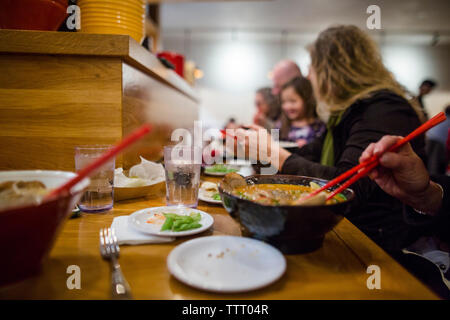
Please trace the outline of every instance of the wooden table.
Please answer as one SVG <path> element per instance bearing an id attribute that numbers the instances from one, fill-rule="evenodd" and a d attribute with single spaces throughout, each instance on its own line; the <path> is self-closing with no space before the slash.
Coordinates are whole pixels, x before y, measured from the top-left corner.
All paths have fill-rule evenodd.
<path id="1" fill-rule="evenodd" d="M 194 237 L 183 238 L 169 244 L 154 244 L 134 246 L 122 246 L 120 261 L 125 276 L 130 284 L 135 299 L 438 299 L 435 295 L 346 219 L 342 220 L 326 237 L 322 248 L 312 253 L 297 255 L 286 255 L 287 263 L 287 271 L 279 281 L 263 289 L 241 294 L 213 294 L 191 288 L 174 279 L 169 273 L 166 267 L 166 257 L 176 245 Z M 118 202 L 110 212 L 103 214 L 85 214 L 81 217 L 67 221 L 40 275 L 0 289 L 0 299 L 108 299 L 110 290 L 110 273 L 108 263 L 100 258 L 98 244 L 99 228 L 110 226 L 114 217 L 128 214 L 143 208 L 165 205 L 164 193 L 160 193 L 144 198 Z M 196 236 L 225 235 L 240 235 L 239 225 L 227 214 L 223 207 L 200 202 L 198 208 L 211 214 L 215 221 L 212 229 Z M 69 290 L 66 285 L 67 278 L 71 275 L 65 272 L 70 265 L 78 265 L 81 269 L 81 289 Z M 369 276 L 366 269 L 371 265 L 378 265 L 381 270 L 381 289 L 368 290 L 366 282 Z"/>

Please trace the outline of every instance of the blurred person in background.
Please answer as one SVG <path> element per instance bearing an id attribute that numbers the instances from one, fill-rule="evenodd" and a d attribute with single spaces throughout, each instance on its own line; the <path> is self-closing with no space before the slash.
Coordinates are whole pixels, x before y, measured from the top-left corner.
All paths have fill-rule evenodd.
<path id="1" fill-rule="evenodd" d="M 447 144 L 448 134 L 450 127 L 450 104 L 444 110 L 446 114 L 447 118 L 444 122 L 429 130 L 426 135 L 427 140 L 426 141 L 427 165 L 428 171 L 432 174 L 445 174 L 447 167 L 449 159 L 447 153 Z"/>
<path id="2" fill-rule="evenodd" d="M 423 100 L 424 96 L 429 94 L 436 86 L 438 84 L 433 80 L 429 79 L 425 79 L 421 84 L 419 88 L 419 93 L 416 99 L 420 106 L 427 120 L 428 118 L 428 114 L 425 107 Z"/>
<path id="3" fill-rule="evenodd" d="M 282 86 L 281 92 L 282 114 L 277 126 L 280 130 L 280 140 L 287 141 L 296 142 L 298 147 L 302 147 L 323 134 L 326 128 L 323 122 L 317 118 L 316 107 L 316 103 L 310 81 L 303 77 L 297 77 Z"/>
<path id="4" fill-rule="evenodd" d="M 272 141 L 271 137 L 258 136 L 260 146 L 267 145 L 267 154 L 278 153 L 278 163 L 273 163 L 280 173 L 304 176 L 310 176 L 330 180 L 359 164 L 359 156 L 370 144 L 379 140 L 385 135 L 405 136 L 421 125 L 424 117 L 420 107 L 412 101 L 408 101 L 406 91 L 396 80 L 391 73 L 384 65 L 376 43 L 358 27 L 350 25 L 343 25 L 329 28 L 322 32 L 310 47 L 311 65 L 309 75 L 316 102 L 323 101 L 329 108 L 331 115 L 324 135 L 294 152 L 290 152 Z M 424 230 L 413 228 L 404 222 L 403 217 L 402 203 L 382 190 L 377 184 L 367 177 L 359 180 L 351 186 L 355 193 L 355 199 L 350 205 L 346 217 L 362 231 L 394 257 L 402 253 L 401 250 L 416 240 Z M 425 157 L 425 147 L 424 136 L 412 140 L 412 147 L 420 157 Z M 241 138 L 239 142 L 249 147 L 249 139 Z M 255 126 L 251 129 L 259 129 Z"/>
<path id="5" fill-rule="evenodd" d="M 278 95 L 273 95 L 271 88 L 267 87 L 256 90 L 255 101 L 256 113 L 253 119 L 253 123 L 269 130 L 274 128 L 275 122 L 279 119 L 281 112 L 280 101 Z"/>
<path id="6" fill-rule="evenodd" d="M 224 129 L 236 129 L 240 127 L 236 122 L 235 118 L 230 118 L 226 124 L 225 123 Z"/>
<path id="7" fill-rule="evenodd" d="M 272 94 L 277 95 L 280 93 L 282 86 L 291 80 L 296 77 L 302 77 L 302 74 L 300 68 L 294 61 L 290 60 L 282 60 L 275 65 L 272 71 L 272 75 L 271 77 L 273 84 L 272 90 Z"/>

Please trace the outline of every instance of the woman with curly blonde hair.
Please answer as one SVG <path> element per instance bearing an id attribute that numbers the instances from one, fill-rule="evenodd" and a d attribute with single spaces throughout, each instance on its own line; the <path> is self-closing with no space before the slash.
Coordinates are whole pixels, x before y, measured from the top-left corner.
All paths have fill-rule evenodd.
<path id="1" fill-rule="evenodd" d="M 367 34 L 355 26 L 349 25 L 345 26 L 332 27 L 321 33 L 316 41 L 309 49 L 311 60 L 312 71 L 316 76 L 315 96 L 330 106 L 330 112 L 335 113 L 345 110 L 358 100 L 369 97 L 380 90 L 387 90 L 408 100 L 420 119 L 425 120 L 423 113 L 419 106 L 401 85 L 397 82 L 392 74 L 384 65 L 376 44 Z"/>
<path id="2" fill-rule="evenodd" d="M 294 153 L 285 150 L 268 139 L 269 152 L 279 152 L 279 162 L 275 165 L 281 173 L 316 177 L 331 180 L 359 163 L 359 158 L 368 145 L 379 140 L 385 135 L 405 136 L 421 124 L 423 115 L 417 105 L 411 104 L 408 94 L 383 64 L 378 48 L 372 39 L 356 26 L 344 25 L 329 28 L 321 32 L 309 49 L 311 60 L 309 76 L 317 102 L 327 105 L 331 114 L 327 124 L 327 130 L 323 135 Z M 387 194 L 368 178 L 363 178 L 352 186 L 356 196 L 347 215 L 352 222 L 386 250 L 394 255 L 399 253 L 402 248 L 414 241 L 423 230 L 409 225 L 403 218 L 401 202 Z M 418 155 L 424 156 L 424 139 L 421 137 L 413 141 L 413 148 Z"/>

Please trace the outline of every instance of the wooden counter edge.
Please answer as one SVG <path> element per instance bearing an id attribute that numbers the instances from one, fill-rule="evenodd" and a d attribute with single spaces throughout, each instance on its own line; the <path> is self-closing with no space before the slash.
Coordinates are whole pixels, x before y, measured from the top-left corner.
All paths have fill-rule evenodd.
<path id="1" fill-rule="evenodd" d="M 419 279 L 415 276 L 388 253 L 379 246 L 351 222 L 347 219 L 344 219 L 332 230 L 341 240 L 354 254 L 366 268 L 371 265 L 376 265 L 382 262 L 386 262 L 389 263 L 392 269 L 390 271 L 394 274 L 408 274 L 411 280 L 416 281 L 423 292 L 427 292 L 428 296 L 427 299 L 436 299 L 440 300 L 441 298 Z"/>

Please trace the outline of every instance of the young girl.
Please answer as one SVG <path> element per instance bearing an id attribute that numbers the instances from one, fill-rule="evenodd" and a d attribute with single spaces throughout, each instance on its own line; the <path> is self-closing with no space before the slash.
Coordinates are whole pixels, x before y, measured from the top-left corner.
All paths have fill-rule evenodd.
<path id="1" fill-rule="evenodd" d="M 297 77 L 290 81 L 282 87 L 281 91 L 282 115 L 278 127 L 280 130 L 280 140 L 296 142 L 299 147 L 301 147 L 323 134 L 326 128 L 323 122 L 317 118 L 316 109 L 316 103 L 313 94 L 312 87 L 310 81 L 302 77 Z"/>

